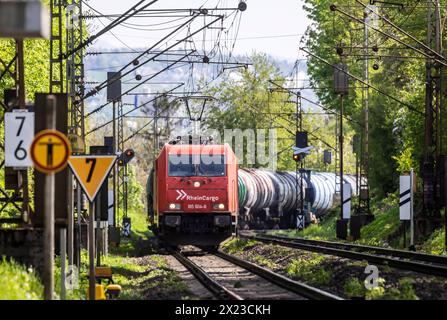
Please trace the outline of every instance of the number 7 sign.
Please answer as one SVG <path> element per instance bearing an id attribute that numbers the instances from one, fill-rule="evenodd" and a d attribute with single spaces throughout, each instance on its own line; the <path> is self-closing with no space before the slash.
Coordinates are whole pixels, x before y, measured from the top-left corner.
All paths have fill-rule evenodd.
<path id="1" fill-rule="evenodd" d="M 30 112 L 22 112 L 17 111 L 5 113 L 5 166 L 10 167 L 23 168 L 28 167 L 33 165 L 31 158 L 29 154 L 29 149 L 34 137 L 34 113 Z"/>
<path id="2" fill-rule="evenodd" d="M 104 156 L 98 155 L 87 155 L 83 156 L 71 156 L 68 161 L 70 167 L 91 203 L 95 198 L 98 192 L 105 180 L 108 176 L 115 162 L 117 157 L 114 155 L 109 156 L 105 155 Z"/>

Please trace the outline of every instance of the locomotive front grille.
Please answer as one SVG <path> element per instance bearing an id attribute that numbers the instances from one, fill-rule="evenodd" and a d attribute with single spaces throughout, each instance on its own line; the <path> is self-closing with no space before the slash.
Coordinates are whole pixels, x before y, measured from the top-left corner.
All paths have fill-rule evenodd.
<path id="1" fill-rule="evenodd" d="M 221 231 L 225 231 L 231 227 L 231 219 L 230 215 L 226 215 L 218 214 L 220 215 L 206 214 L 183 214 L 181 215 L 166 215 L 164 218 L 164 225 L 169 228 L 173 231 L 179 232 L 185 234 L 206 234 L 215 233 Z"/>

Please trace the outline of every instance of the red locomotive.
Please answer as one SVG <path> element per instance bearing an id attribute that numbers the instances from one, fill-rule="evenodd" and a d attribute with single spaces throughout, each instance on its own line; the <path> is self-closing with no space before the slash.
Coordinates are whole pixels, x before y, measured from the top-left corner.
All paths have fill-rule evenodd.
<path id="1" fill-rule="evenodd" d="M 237 163 L 236 157 L 229 144 L 221 145 L 166 144 L 155 161 L 154 168 L 149 176 L 147 188 L 149 216 L 156 228 L 158 235 L 167 243 L 171 245 L 179 245 L 186 244 L 208 246 L 216 246 L 234 233 L 236 225 L 238 208 Z"/>

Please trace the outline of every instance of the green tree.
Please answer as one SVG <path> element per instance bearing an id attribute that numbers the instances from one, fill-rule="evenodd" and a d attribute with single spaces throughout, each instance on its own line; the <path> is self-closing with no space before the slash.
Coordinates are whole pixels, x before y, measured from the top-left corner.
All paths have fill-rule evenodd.
<path id="1" fill-rule="evenodd" d="M 401 161 L 414 165 L 422 158 L 424 122 L 423 118 L 425 89 L 425 60 L 418 54 L 392 39 L 370 29 L 370 49 L 368 53 L 373 61 L 378 64 L 379 69 L 375 71 L 370 63 L 370 84 L 389 95 L 395 97 L 400 103 L 370 88 L 369 106 L 370 110 L 370 181 L 374 194 L 380 197 L 396 190 L 399 170 L 404 165 Z M 325 0 L 305 0 L 305 9 L 313 23 L 308 32 L 307 48 L 314 54 L 333 64 L 343 62 L 347 64 L 350 73 L 362 78 L 364 62 L 361 56 L 364 52 L 364 26 L 338 13 L 330 10 L 330 5 L 335 4 L 342 10 L 362 20 L 364 8 L 354 0 L 335 1 Z M 405 4 L 403 10 L 378 3 L 380 14 L 388 16 L 392 21 L 420 40 L 424 40 L 426 35 L 426 10 L 417 7 L 419 2 Z M 310 56 L 308 64 L 308 71 L 314 83 L 319 87 L 333 87 L 333 68 Z M 351 87 L 346 103 L 346 114 L 363 124 L 362 101 L 363 84 L 350 78 Z M 336 97 L 331 90 L 318 90 L 317 95 L 322 103 L 334 110 L 339 110 Z M 414 41 L 400 34 L 381 19 L 378 27 L 385 32 L 397 34 L 398 38 L 407 43 L 414 45 Z M 359 135 L 363 133 L 362 126 L 352 126 Z M 344 50 L 342 55 L 337 54 L 337 48 Z M 412 150 L 410 156 L 407 150 Z M 371 49 L 377 46 L 377 50 Z M 401 157 L 405 154 L 405 159 Z"/>
<path id="2" fill-rule="evenodd" d="M 299 100 L 296 95 L 282 90 L 275 90 L 275 86 L 271 84 L 270 80 L 274 80 L 277 84 L 286 86 L 284 77 L 271 59 L 264 54 L 255 53 L 250 57 L 252 67 L 229 74 L 219 83 L 210 89 L 208 93 L 217 99 L 208 110 L 205 123 L 206 127 L 218 130 L 223 138 L 225 129 L 265 129 L 276 128 L 277 134 L 278 170 L 295 170 L 295 163 L 292 158 L 292 147 L 295 143 L 295 135 L 297 128 L 297 104 Z M 315 107 L 303 99 L 302 103 L 303 117 L 303 130 L 309 131 L 309 143 L 315 147 L 311 155 L 306 158 L 306 167 L 317 170 L 333 171 L 335 169 L 333 165 L 325 167 L 322 160 L 324 150 L 334 148 L 336 144 L 335 129 L 335 118 L 329 115 L 315 114 Z M 352 152 L 347 149 L 346 164 L 346 171 L 353 174 L 355 161 Z M 347 125 L 346 135 L 347 139 L 351 139 L 353 132 Z M 262 165 L 256 162 L 253 167 L 259 167 Z M 246 151 L 246 143 L 243 147 Z"/>

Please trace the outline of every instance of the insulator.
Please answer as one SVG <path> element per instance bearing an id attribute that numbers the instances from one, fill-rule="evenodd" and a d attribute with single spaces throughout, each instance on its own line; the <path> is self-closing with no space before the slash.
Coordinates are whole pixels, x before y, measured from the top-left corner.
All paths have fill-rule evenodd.
<path id="1" fill-rule="evenodd" d="M 245 1 L 240 1 L 238 6 L 238 10 L 242 12 L 245 11 L 246 11 L 247 7 L 247 5 Z"/>

